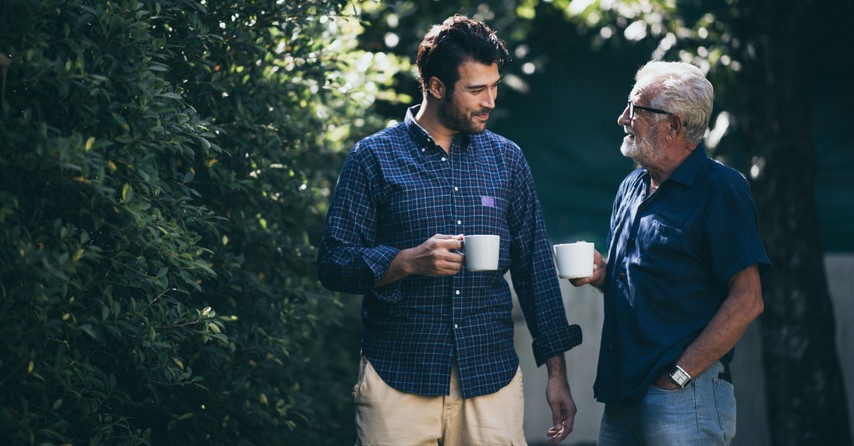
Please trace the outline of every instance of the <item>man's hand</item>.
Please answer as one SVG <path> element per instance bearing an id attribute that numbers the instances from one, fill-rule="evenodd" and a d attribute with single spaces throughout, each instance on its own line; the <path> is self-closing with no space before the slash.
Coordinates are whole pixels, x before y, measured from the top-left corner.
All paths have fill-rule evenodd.
<path id="1" fill-rule="evenodd" d="M 663 373 L 652 385 L 655 387 L 664 390 L 675 390 L 679 388 L 679 387 L 670 377 L 669 373 Z"/>
<path id="2" fill-rule="evenodd" d="M 387 272 L 376 286 L 383 286 L 411 275 L 424 275 L 429 276 L 457 274 L 461 270 L 463 263 L 463 256 L 459 251 L 462 247 L 463 235 L 450 235 L 436 234 L 418 246 L 399 251 L 392 261 Z"/>
<path id="3" fill-rule="evenodd" d="M 594 264 L 593 275 L 586 278 L 570 279 L 570 282 L 577 287 L 587 284 L 591 284 L 600 289 L 601 290 L 604 285 L 605 273 L 607 264 L 601 254 L 598 250 L 594 250 Z"/>
<path id="4" fill-rule="evenodd" d="M 573 430 L 574 420 L 577 410 L 575 403 L 572 397 L 566 377 L 565 357 L 561 354 L 545 360 L 548 370 L 548 380 L 546 390 L 546 398 L 551 410 L 553 419 L 553 426 L 547 431 L 548 443 L 556 444 L 564 440 Z"/>
<path id="5" fill-rule="evenodd" d="M 462 247 L 463 235 L 449 235 L 437 234 L 416 247 L 404 250 L 400 253 L 405 255 L 408 267 L 404 269 L 412 274 L 432 276 L 439 275 L 454 275 L 461 270 L 463 262 L 463 256 L 459 251 Z"/>

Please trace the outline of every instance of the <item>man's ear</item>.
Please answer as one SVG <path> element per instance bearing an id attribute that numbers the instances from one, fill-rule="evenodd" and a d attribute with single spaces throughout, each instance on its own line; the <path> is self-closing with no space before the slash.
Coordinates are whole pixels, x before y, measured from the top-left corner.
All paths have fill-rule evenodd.
<path id="1" fill-rule="evenodd" d="M 668 118 L 668 133 L 676 137 L 685 130 L 684 123 L 681 117 L 677 115 L 670 115 Z"/>
<path id="2" fill-rule="evenodd" d="M 428 94 L 434 98 L 439 100 L 443 99 L 446 93 L 446 89 L 443 82 L 436 77 L 432 76 L 427 83 Z"/>

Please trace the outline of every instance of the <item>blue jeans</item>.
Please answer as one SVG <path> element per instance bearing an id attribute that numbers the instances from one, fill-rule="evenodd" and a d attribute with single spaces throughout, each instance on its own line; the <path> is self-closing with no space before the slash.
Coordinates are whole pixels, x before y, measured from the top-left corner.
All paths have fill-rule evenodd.
<path id="1" fill-rule="evenodd" d="M 718 361 L 684 389 L 666 390 L 651 386 L 648 393 L 639 405 L 629 407 L 606 404 L 600 427 L 598 446 L 642 446 L 695 445 L 699 446 L 718 445 L 729 445 L 735 435 L 736 425 L 736 405 L 733 384 L 718 377 L 725 367 Z"/>

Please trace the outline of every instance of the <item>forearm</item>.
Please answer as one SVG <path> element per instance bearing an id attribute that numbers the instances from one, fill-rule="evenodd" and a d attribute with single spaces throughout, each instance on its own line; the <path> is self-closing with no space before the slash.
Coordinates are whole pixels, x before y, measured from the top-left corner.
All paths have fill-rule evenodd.
<path id="1" fill-rule="evenodd" d="M 554 378 L 566 380 L 566 364 L 564 355 L 565 354 L 561 353 L 546 359 L 545 363 L 547 370 L 549 380 L 550 379 Z"/>
<path id="2" fill-rule="evenodd" d="M 392 260 L 387 271 L 376 285 L 378 287 L 384 286 L 404 278 L 412 274 L 409 264 L 409 252 L 412 250 L 401 250 Z"/>
<path id="3" fill-rule="evenodd" d="M 677 362 L 684 369 L 693 377 L 697 376 L 732 349 L 750 325 L 764 310 L 758 272 L 755 266 L 747 269 L 738 275 L 733 280 L 738 282 L 731 284 L 730 295 L 697 339 L 687 347 Z"/>
<path id="4" fill-rule="evenodd" d="M 744 333 L 752 320 L 745 317 L 743 313 L 726 309 L 728 311 L 719 311 L 695 341 L 686 348 L 677 363 L 693 377 L 697 376 L 730 351 Z"/>

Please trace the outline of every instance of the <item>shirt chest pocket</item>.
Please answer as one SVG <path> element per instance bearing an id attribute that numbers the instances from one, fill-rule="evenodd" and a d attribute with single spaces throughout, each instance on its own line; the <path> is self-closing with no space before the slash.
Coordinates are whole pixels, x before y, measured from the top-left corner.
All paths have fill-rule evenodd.
<path id="1" fill-rule="evenodd" d="M 675 254 L 683 251 L 683 229 L 670 225 L 652 217 L 647 217 L 640 220 L 637 238 L 638 246 L 644 261 L 656 262 L 659 259 L 665 260 L 669 257 Z M 660 258 L 664 255 L 664 259 Z"/>
<path id="2" fill-rule="evenodd" d="M 506 179 L 501 175 L 484 171 L 483 163 L 472 166 L 459 166 L 453 169 L 428 169 L 421 166 L 410 166 L 406 168 L 386 169 L 379 199 L 378 226 L 384 233 L 403 233 L 421 241 L 437 233 L 450 234 L 493 234 L 509 236 L 507 220 L 508 208 Z"/>
<path id="3" fill-rule="evenodd" d="M 504 197 L 496 196 L 490 191 L 484 192 L 478 192 L 462 197 L 463 208 L 462 215 L 465 221 L 464 228 L 471 234 L 494 234 L 503 235 L 507 234 L 508 226 L 507 218 L 508 206 L 508 202 Z"/>

